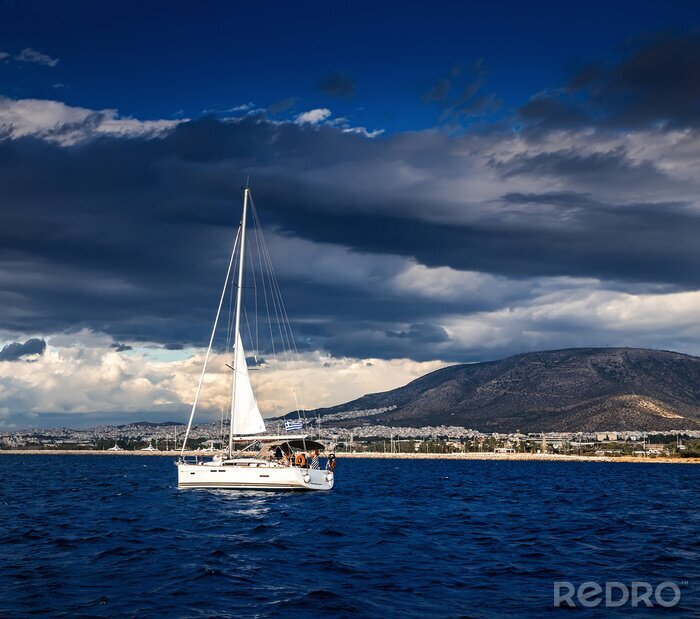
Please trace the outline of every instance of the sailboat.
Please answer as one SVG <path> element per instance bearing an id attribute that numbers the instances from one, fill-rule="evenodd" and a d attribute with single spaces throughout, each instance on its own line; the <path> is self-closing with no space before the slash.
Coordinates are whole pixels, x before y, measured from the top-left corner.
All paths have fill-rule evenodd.
<path id="1" fill-rule="evenodd" d="M 252 200 L 250 188 L 243 187 L 243 209 L 210 339 L 177 465 L 179 488 L 221 488 L 246 490 L 331 490 L 334 485 L 335 456 L 330 454 L 323 465 L 319 454 L 326 450 L 324 445 L 305 434 L 288 434 L 266 435 L 266 425 L 258 406 L 251 380 L 241 335 L 241 319 L 243 300 L 247 221 L 249 204 Z M 236 301 L 233 325 L 233 365 L 227 365 L 232 372 L 229 422 L 228 427 L 228 448 L 222 440 L 222 449 L 210 459 L 199 456 L 185 456 L 186 448 L 200 396 L 226 293 L 232 283 L 231 277 L 237 259 Z M 300 417 L 297 427 L 303 427 L 303 421 Z M 279 288 L 274 281 L 274 290 L 279 294 Z"/>

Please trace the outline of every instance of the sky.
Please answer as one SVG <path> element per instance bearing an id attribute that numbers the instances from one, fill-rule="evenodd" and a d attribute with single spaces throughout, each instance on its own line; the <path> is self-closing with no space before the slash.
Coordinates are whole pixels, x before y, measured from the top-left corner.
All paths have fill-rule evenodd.
<path id="1" fill-rule="evenodd" d="M 688 3 L 588 2 L 584 8 L 552 3 L 364 3 L 158 3 L 0 1 L 0 428 L 187 419 L 241 208 L 241 186 L 248 176 L 299 349 L 298 359 L 275 359 L 264 341 L 257 352 L 265 361 L 256 379 L 261 410 L 269 417 L 293 409 L 292 388 L 306 408 L 338 404 L 367 393 L 393 388 L 448 364 L 492 360 L 528 351 L 579 346 L 651 347 L 700 355 L 700 201 L 700 5 Z M 217 346 L 205 389 L 201 421 L 217 418 L 226 405 L 227 355 Z"/>

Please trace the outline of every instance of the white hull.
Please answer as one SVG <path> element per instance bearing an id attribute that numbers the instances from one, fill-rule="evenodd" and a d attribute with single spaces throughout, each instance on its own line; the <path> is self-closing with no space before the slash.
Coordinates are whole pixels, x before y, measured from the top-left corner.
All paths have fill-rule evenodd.
<path id="1" fill-rule="evenodd" d="M 331 490 L 334 484 L 334 475 L 331 471 L 284 466 L 268 461 L 252 458 L 248 458 L 219 463 L 208 462 L 197 464 L 178 463 L 178 488 L 224 488 L 248 490 Z"/>

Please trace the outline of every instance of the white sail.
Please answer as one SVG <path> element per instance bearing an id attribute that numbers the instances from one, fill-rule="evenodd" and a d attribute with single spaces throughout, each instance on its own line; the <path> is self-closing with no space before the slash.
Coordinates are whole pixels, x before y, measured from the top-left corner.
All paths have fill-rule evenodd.
<path id="1" fill-rule="evenodd" d="M 251 385 L 243 347 L 239 333 L 237 331 L 235 349 L 235 367 L 236 375 L 234 383 L 234 391 L 232 403 L 232 431 L 234 435 L 250 435 L 265 432 L 265 425 L 257 404 Z"/>

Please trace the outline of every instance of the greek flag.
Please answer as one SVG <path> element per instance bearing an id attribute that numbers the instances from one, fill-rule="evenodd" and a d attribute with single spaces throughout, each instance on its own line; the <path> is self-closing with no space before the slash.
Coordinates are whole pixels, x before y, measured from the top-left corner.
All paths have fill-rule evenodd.
<path id="1" fill-rule="evenodd" d="M 293 431 L 297 431 L 302 430 L 304 423 L 304 419 L 300 419 L 296 420 L 285 420 L 285 430 L 288 432 Z"/>

